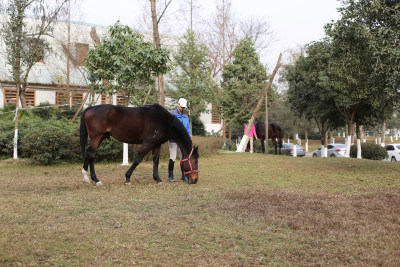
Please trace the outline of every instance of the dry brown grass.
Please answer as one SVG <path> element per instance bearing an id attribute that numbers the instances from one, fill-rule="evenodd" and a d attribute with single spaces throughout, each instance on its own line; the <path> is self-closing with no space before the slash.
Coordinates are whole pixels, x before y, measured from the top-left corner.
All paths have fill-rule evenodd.
<path id="1" fill-rule="evenodd" d="M 98 177 L 106 184 L 103 188 L 82 184 L 81 165 L 62 165 L 43 167 L 33 166 L 27 161 L 0 160 L 0 265 L 63 266 L 112 266 L 151 265 L 155 266 L 240 265 L 314 265 L 398 266 L 400 262 L 400 215 L 400 164 L 351 159 L 296 158 L 268 155 L 227 153 L 200 159 L 200 179 L 198 185 L 190 186 L 181 182 L 167 183 L 167 162 L 161 162 L 160 174 L 165 182 L 162 186 L 156 185 L 151 176 L 152 164 L 146 162 L 140 165 L 134 174 L 131 188 L 123 185 L 126 168 L 116 164 L 96 164 Z"/>

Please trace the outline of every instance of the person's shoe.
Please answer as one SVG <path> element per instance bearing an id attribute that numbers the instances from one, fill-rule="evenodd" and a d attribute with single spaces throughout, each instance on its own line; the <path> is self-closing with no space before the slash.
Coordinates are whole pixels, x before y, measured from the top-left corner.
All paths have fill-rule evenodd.
<path id="1" fill-rule="evenodd" d="M 175 180 L 173 174 L 174 165 L 174 161 L 170 159 L 169 161 L 168 170 L 168 178 L 171 182 L 175 182 Z"/>

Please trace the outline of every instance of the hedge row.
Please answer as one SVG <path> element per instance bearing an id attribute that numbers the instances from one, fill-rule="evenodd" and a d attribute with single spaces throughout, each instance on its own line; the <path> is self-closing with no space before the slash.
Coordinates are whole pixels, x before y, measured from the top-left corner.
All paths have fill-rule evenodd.
<path id="1" fill-rule="evenodd" d="M 388 157 L 388 154 L 385 148 L 380 145 L 372 143 L 362 143 L 361 146 L 361 157 L 364 159 L 378 160 L 382 160 Z M 356 158 L 357 156 L 357 145 L 352 145 L 350 149 L 350 157 Z"/>
<path id="2" fill-rule="evenodd" d="M 18 146 L 18 153 L 20 157 L 33 159 L 36 163 L 44 165 L 60 162 L 82 162 L 82 156 L 80 151 L 79 138 L 79 127 L 78 123 L 72 124 L 65 119 L 57 120 L 44 120 L 36 116 L 20 121 Z M 112 138 L 103 141 L 98 150 L 96 156 L 96 161 L 106 161 L 111 162 L 122 161 L 123 147 L 122 143 Z M 0 123 L 0 158 L 12 157 L 13 149 L 14 123 L 10 120 L 2 120 Z M 199 145 L 199 150 L 200 156 L 205 156 L 210 155 L 222 148 L 222 140 L 217 138 L 203 137 L 193 136 L 192 140 L 195 145 Z M 168 145 L 164 144 L 161 149 L 161 153 L 160 158 L 163 160 L 169 157 Z M 131 162 L 138 149 L 138 145 L 129 145 L 129 156 Z M 152 160 L 151 152 L 143 160 Z"/>

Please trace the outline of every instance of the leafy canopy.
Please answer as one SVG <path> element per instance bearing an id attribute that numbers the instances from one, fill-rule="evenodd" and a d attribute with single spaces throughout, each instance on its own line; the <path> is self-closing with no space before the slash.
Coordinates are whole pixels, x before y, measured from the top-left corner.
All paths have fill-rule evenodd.
<path id="1" fill-rule="evenodd" d="M 109 35 L 96 49 L 90 50 L 86 62 L 86 66 L 89 72 L 89 79 L 96 90 L 101 93 L 113 93 L 114 91 L 123 93 L 128 97 L 134 96 L 133 104 L 141 104 L 141 98 L 143 98 L 146 90 L 142 90 L 144 86 L 153 84 L 153 77 L 168 71 L 169 51 L 163 48 L 154 48 L 152 43 L 144 41 L 144 37 L 140 34 L 132 31 L 129 26 L 121 25 L 118 21 L 114 26 L 110 26 L 109 31 Z M 103 84 L 98 83 L 103 80 Z"/>
<path id="2" fill-rule="evenodd" d="M 261 95 L 262 90 L 265 88 L 268 78 L 265 67 L 261 63 L 258 55 L 255 49 L 254 44 L 250 38 L 246 37 L 241 40 L 235 49 L 233 55 L 234 59 L 232 63 L 225 66 L 222 76 L 223 80 L 221 84 L 223 91 L 220 97 L 220 100 L 223 107 L 223 115 L 225 119 L 231 119 L 237 114 L 248 104 Z M 251 113 L 251 109 L 238 117 L 237 122 L 241 124 L 245 123 L 249 118 Z"/>
<path id="3" fill-rule="evenodd" d="M 211 76 L 211 70 L 208 57 L 209 53 L 207 46 L 198 39 L 193 31 L 188 30 L 183 37 L 174 56 L 174 61 L 170 84 L 172 85 L 168 91 L 171 97 L 177 99 L 182 97 L 188 99 L 190 106 L 190 115 L 197 118 L 203 112 L 207 111 L 207 103 L 211 103 L 215 85 Z"/>

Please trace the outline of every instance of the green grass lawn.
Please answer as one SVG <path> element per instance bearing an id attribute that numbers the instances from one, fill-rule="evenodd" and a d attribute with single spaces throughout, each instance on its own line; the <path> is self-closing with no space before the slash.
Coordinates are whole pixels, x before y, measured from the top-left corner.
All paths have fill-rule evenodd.
<path id="1" fill-rule="evenodd" d="M 200 177 L 198 185 L 189 185 L 181 182 L 171 183 L 167 181 L 167 162 L 160 163 L 160 176 L 164 181 L 164 185 L 157 185 L 152 178 L 152 163 L 143 162 L 133 174 L 131 187 L 124 186 L 126 168 L 116 164 L 95 164 L 98 177 L 106 186 L 100 187 L 82 184 L 81 164 L 68 164 L 43 167 L 31 165 L 28 161 L 0 160 L 0 265 L 112 266 L 151 265 L 159 266 L 238 265 L 345 265 L 368 266 L 375 265 L 400 266 L 400 164 L 396 163 L 342 158 L 297 158 L 282 156 L 242 153 L 222 153 L 217 155 L 199 159 Z"/>

